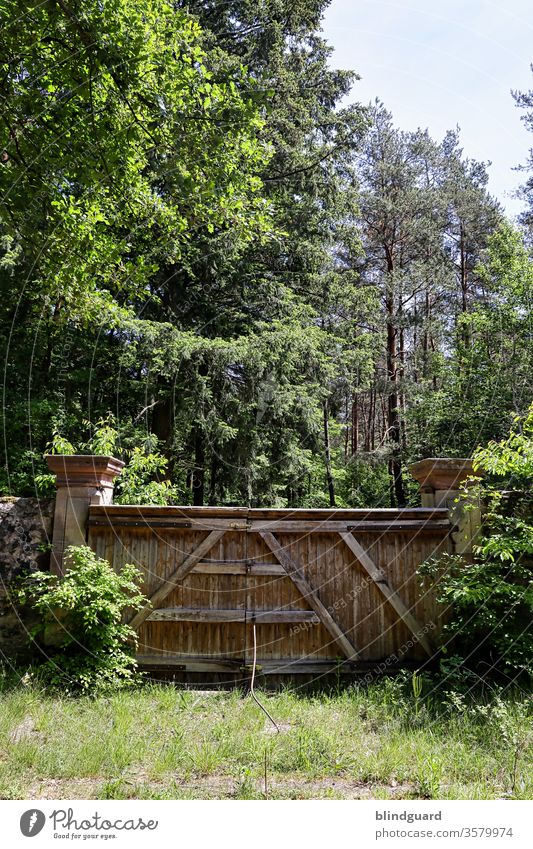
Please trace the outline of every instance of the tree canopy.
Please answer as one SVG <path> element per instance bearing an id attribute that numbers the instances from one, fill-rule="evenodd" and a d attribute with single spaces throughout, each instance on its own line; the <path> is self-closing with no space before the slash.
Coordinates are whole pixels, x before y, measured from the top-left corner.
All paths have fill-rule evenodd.
<path id="1" fill-rule="evenodd" d="M 331 67 L 331 50 L 319 31 L 327 0 L 202 2 L 48 0 L 41 4 L 0 0 L 0 99 L 0 321 L 3 364 L 4 491 L 22 494 L 46 487 L 42 454 L 66 446 L 92 451 L 106 429 L 113 434 L 113 451 L 127 453 L 153 480 L 145 490 L 181 503 L 362 506 L 415 503 L 417 497 L 405 469 L 410 462 L 429 455 L 469 456 L 479 442 L 503 438 L 514 416 L 525 413 L 531 400 L 531 261 L 525 212 L 522 229 L 512 226 L 487 188 L 487 165 L 465 157 L 457 130 L 436 141 L 426 131 L 402 132 L 382 103 L 344 105 L 358 74 Z M 530 125 L 531 95 L 515 95 Z M 158 474 L 170 483 L 157 489 Z"/>

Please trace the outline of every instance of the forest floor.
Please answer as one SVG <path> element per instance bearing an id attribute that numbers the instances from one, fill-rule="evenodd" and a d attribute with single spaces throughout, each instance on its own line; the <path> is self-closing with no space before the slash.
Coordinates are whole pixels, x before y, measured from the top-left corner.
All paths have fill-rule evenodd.
<path id="1" fill-rule="evenodd" d="M 409 682 L 387 679 L 364 688 L 354 687 L 331 694 L 307 695 L 289 690 L 276 694 L 260 693 L 261 699 L 278 724 L 279 733 L 252 699 L 239 692 L 201 692 L 157 684 L 98 698 L 59 698 L 28 685 L 5 686 L 0 694 L 0 799 L 265 799 L 450 799 L 533 798 L 533 740 L 531 731 L 532 695 L 521 691 L 465 695 L 425 680 L 422 695 L 417 697 Z"/>

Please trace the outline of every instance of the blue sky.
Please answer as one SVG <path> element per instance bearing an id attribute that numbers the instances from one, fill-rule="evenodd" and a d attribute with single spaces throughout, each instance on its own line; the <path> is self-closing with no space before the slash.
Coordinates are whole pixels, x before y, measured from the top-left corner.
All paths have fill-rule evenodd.
<path id="1" fill-rule="evenodd" d="M 334 67 L 355 69 L 363 77 L 353 87 L 351 99 L 366 103 L 378 96 L 393 114 L 396 125 L 406 130 L 428 127 L 433 138 L 440 140 L 448 129 L 459 126 L 465 156 L 491 162 L 489 188 L 512 216 L 521 210 L 521 202 L 508 196 L 525 178 L 512 168 L 526 161 L 529 148 L 533 146 L 533 134 L 527 132 L 520 119 L 521 111 L 515 105 L 510 90 L 533 90 L 533 5 L 530 0 L 503 0 L 499 3 L 486 0 L 448 0 L 444 3 L 421 0 L 333 0 L 324 19 L 324 35 L 335 50 L 332 60 Z"/>

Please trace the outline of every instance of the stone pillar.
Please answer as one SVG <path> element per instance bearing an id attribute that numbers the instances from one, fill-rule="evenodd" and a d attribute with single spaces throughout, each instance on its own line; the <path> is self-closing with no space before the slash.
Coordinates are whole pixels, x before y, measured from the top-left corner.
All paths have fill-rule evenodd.
<path id="1" fill-rule="evenodd" d="M 64 573 L 63 558 L 65 549 L 70 546 L 85 545 L 89 510 L 91 505 L 104 505 L 112 503 L 114 478 L 122 471 L 124 463 L 112 457 L 92 455 L 48 455 L 46 459 L 48 467 L 56 476 L 57 493 L 55 505 L 52 544 L 51 571 L 60 576 Z"/>
<path id="2" fill-rule="evenodd" d="M 466 458 L 428 458 L 411 465 L 408 470 L 418 482 L 421 490 L 421 507 L 431 507 L 448 508 L 449 514 L 454 530 L 451 535 L 454 553 L 471 557 L 474 545 L 479 534 L 481 523 L 481 515 L 479 502 L 474 503 L 468 495 L 462 497 L 460 503 L 456 503 L 461 491 L 461 486 L 466 479 L 475 474 L 471 460 Z"/>

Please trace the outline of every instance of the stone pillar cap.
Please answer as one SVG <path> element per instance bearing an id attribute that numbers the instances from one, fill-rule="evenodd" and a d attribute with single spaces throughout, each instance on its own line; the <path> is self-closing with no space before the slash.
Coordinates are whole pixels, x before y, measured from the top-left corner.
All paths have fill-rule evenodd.
<path id="1" fill-rule="evenodd" d="M 430 488 L 434 490 L 453 490 L 458 489 L 461 483 L 470 476 L 475 475 L 471 458 L 426 458 L 410 466 L 409 470 L 412 475 L 419 483 L 422 488 Z"/>
<path id="2" fill-rule="evenodd" d="M 80 485 L 92 486 L 111 485 L 114 479 L 121 471 L 125 463 L 118 459 L 110 456 L 94 455 L 46 455 L 45 457 L 48 467 L 52 473 L 57 475 L 57 486 Z"/>

